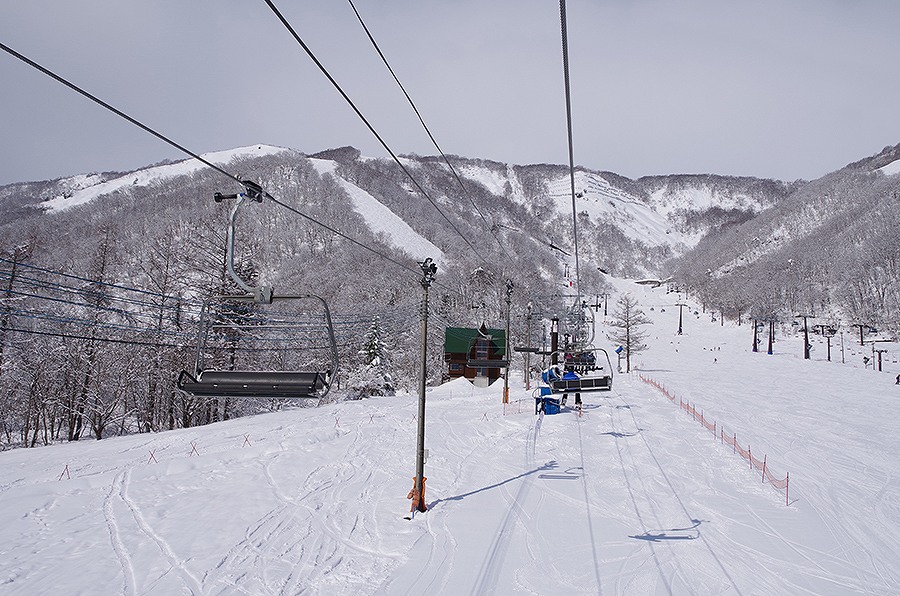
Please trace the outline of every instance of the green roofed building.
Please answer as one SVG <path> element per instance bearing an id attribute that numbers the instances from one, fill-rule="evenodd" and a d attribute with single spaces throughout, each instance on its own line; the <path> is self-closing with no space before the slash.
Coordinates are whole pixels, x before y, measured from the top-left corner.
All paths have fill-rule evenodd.
<path id="1" fill-rule="evenodd" d="M 479 329 L 469 328 L 448 327 L 445 332 L 444 359 L 448 364 L 447 378 L 452 379 L 464 376 L 478 386 L 488 386 L 502 376 L 502 370 L 508 366 L 506 351 L 506 334 L 504 329 L 489 329 L 483 324 Z"/>

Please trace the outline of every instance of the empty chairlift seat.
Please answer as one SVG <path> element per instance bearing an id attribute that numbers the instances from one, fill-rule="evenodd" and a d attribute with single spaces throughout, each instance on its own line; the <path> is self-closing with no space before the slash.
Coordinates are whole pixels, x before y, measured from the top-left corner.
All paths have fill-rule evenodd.
<path id="1" fill-rule="evenodd" d="M 193 374 L 183 370 L 177 378 L 177 389 L 186 394 L 205 397 L 319 400 L 328 393 L 337 375 L 337 350 L 330 313 L 324 300 L 313 295 L 273 296 L 269 304 L 260 304 L 250 295 L 212 297 L 204 303 Z"/>
<path id="2" fill-rule="evenodd" d="M 330 371 L 299 372 L 295 371 L 229 371 L 207 370 L 202 372 L 195 378 L 183 370 L 178 379 L 178 389 L 194 395 L 237 397 L 318 399 L 330 381 Z"/>

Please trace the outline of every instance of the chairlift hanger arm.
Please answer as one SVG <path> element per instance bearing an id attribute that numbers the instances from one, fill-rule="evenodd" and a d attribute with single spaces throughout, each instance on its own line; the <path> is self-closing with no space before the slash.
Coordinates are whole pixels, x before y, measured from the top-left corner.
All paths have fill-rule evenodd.
<path id="1" fill-rule="evenodd" d="M 249 294 L 254 296 L 255 301 L 262 303 L 272 303 L 273 288 L 269 286 L 263 286 L 255 287 L 238 275 L 234 267 L 234 247 L 235 225 L 237 214 L 245 199 L 249 199 L 256 202 L 262 202 L 264 196 L 268 196 L 259 184 L 249 180 L 244 180 L 240 182 L 245 188 L 245 192 L 233 194 L 214 193 L 214 201 L 219 202 L 235 198 L 236 202 L 230 213 L 227 234 L 227 252 L 226 267 L 229 274 L 238 286 Z"/>

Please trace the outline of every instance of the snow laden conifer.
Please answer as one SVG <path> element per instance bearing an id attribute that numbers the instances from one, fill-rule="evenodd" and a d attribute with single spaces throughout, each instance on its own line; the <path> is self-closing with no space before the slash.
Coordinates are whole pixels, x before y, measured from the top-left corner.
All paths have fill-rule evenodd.
<path id="1" fill-rule="evenodd" d="M 358 353 L 362 358 L 364 365 L 352 374 L 348 384 L 351 398 L 358 399 L 374 396 L 395 396 L 395 389 L 392 377 L 387 371 L 388 361 L 386 344 L 382 338 L 383 332 L 379 317 L 375 315 L 364 337 L 364 343 Z"/>
<path id="2" fill-rule="evenodd" d="M 643 342 L 647 335 L 646 331 L 642 331 L 638 328 L 651 322 L 639 307 L 637 300 L 629 292 L 621 296 L 617 302 L 614 317 L 610 324 L 613 328 L 611 339 L 622 346 L 626 361 L 626 373 L 631 371 L 631 356 L 647 349 L 647 345 Z"/>

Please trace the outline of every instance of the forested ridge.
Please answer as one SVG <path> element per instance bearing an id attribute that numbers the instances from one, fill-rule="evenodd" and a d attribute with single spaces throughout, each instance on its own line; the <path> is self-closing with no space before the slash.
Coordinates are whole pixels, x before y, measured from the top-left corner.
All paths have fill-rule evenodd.
<path id="1" fill-rule="evenodd" d="M 192 398 L 175 390 L 174 378 L 193 364 L 201 302 L 206 296 L 240 292 L 225 270 L 225 233 L 230 205 L 213 202 L 215 192 L 238 193 L 240 186 L 207 168 L 190 174 L 132 183 L 71 208 L 47 210 L 49 201 L 75 195 L 80 189 L 133 174 L 111 172 L 0 187 L 0 393 L 0 445 L 35 446 L 58 441 L 187 427 L 280 407 L 283 403 Z M 572 215 L 565 198 L 553 198 L 553 183 L 566 177 L 566 167 L 543 164 L 523 166 L 449 156 L 462 178 L 462 188 L 442 159 L 410 155 L 402 159 L 431 200 L 425 200 L 396 162 L 362 157 L 354 148 L 340 148 L 309 156 L 293 151 L 235 159 L 227 168 L 257 183 L 291 210 L 266 201 L 243 208 L 236 238 L 236 268 L 247 279 L 285 293 L 315 293 L 329 302 L 335 321 L 343 383 L 330 399 L 354 397 L 353 380 L 365 377 L 367 337 L 377 336 L 385 347 L 382 365 L 399 391 L 414 388 L 418 369 L 422 294 L 417 262 L 436 255 L 407 253 L 390 238 L 374 231 L 348 195 L 345 182 L 369 194 L 444 253 L 430 297 L 428 382 L 439 383 L 444 372 L 442 345 L 445 326 L 505 325 L 505 280 L 512 280 L 511 338 L 524 344 L 526 305 L 545 316 L 563 312 L 572 299 Z M 583 170 L 619 219 L 578 212 L 582 293 L 587 301 L 606 291 L 603 273 L 626 277 L 675 273 L 675 281 L 730 317 L 781 318 L 805 308 L 888 327 L 896 325 L 900 251 L 898 189 L 899 178 L 874 171 L 892 160 L 885 152 L 815 181 L 794 183 L 710 176 L 661 176 L 632 180 L 611 173 Z M 651 245 L 621 226 L 635 217 L 625 208 L 665 214 L 673 232 L 705 236 L 696 247 L 662 238 Z M 335 161 L 334 175 L 318 172 L 310 158 Z M 691 193 L 712 199 L 690 207 Z"/>

